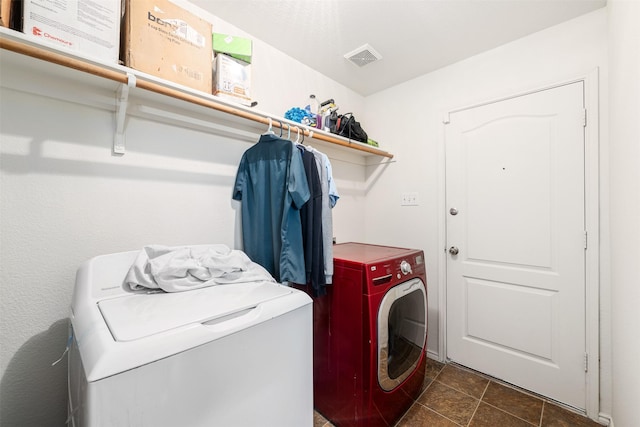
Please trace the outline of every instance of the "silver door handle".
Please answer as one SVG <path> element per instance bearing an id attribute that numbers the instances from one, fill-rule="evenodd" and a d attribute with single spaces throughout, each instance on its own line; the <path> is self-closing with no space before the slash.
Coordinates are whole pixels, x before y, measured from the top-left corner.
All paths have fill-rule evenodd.
<path id="1" fill-rule="evenodd" d="M 452 255 L 457 255 L 459 253 L 459 249 L 457 247 L 453 246 L 450 248 L 449 249 L 449 253 Z"/>

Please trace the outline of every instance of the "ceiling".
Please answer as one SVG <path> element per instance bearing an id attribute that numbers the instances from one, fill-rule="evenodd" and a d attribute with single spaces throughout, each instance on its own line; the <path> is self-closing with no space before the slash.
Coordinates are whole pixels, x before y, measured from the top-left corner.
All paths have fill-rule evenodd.
<path id="1" fill-rule="evenodd" d="M 605 6 L 607 0 L 189 0 L 194 4 L 362 95 L 366 96 L 527 35 Z M 357 49 L 367 43 L 383 58 L 359 68 L 343 56 Z"/>

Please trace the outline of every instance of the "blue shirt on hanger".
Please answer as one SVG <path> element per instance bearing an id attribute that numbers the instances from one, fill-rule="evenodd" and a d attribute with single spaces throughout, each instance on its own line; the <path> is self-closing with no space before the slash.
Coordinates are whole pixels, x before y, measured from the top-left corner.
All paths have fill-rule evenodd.
<path id="1" fill-rule="evenodd" d="M 309 198 L 310 193 L 299 150 L 295 149 L 292 142 L 272 134 L 263 134 L 257 143 L 243 154 L 238 170 L 233 192 L 233 199 L 241 201 L 244 252 L 255 262 L 261 265 L 271 273 L 278 282 L 306 283 L 305 267 L 300 214 L 300 209 Z"/>

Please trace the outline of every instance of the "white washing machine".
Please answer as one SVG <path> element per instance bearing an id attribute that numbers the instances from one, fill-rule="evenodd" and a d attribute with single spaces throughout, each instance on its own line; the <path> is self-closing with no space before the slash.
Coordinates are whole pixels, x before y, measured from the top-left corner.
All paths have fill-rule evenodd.
<path id="1" fill-rule="evenodd" d="M 123 280 L 138 252 L 134 251 L 96 257 L 84 263 L 78 270 L 71 312 L 72 341 L 69 356 L 69 425 L 76 427 L 102 426 L 196 427 L 313 426 L 312 300 L 304 293 L 275 283 L 259 282 L 215 286 L 177 293 L 132 292 L 124 289 Z"/>

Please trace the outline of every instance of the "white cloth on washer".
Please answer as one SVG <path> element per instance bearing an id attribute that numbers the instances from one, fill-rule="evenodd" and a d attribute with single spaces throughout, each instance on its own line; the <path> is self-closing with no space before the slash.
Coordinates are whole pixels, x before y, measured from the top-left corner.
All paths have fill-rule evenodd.
<path id="1" fill-rule="evenodd" d="M 146 246 L 142 249 L 125 277 L 125 282 L 132 290 L 151 289 L 161 289 L 167 292 L 178 292 L 216 285 L 248 282 L 265 281 L 275 282 L 274 278 L 260 265 L 251 261 L 244 252 L 237 250 L 232 250 L 224 244 L 173 247 L 156 245 Z"/>

